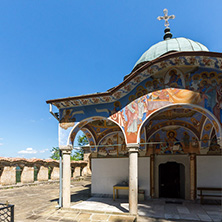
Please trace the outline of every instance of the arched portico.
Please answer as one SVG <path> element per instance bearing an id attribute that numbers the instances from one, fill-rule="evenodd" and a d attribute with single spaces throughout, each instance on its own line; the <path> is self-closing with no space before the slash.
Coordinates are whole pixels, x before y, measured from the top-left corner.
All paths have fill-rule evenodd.
<path id="1" fill-rule="evenodd" d="M 103 159 L 105 165 L 110 159 L 114 160 L 120 157 L 125 157 L 125 162 L 129 161 L 128 167 L 129 171 L 129 193 L 130 213 L 137 214 L 138 169 L 138 157 L 142 157 L 150 162 L 150 166 L 145 169 L 150 172 L 150 197 L 158 197 L 158 193 L 156 187 L 156 182 L 153 178 L 157 176 L 155 170 L 157 166 L 158 158 L 155 156 L 167 158 L 172 162 L 176 158 L 177 163 L 183 156 L 187 156 L 187 161 L 180 160 L 181 164 L 185 164 L 185 174 L 190 183 L 189 187 L 190 191 L 184 190 L 191 200 L 195 198 L 195 181 L 196 153 L 207 155 L 210 153 L 219 154 L 220 152 L 221 124 L 222 120 L 221 91 L 222 81 L 221 66 L 222 62 L 220 53 L 200 52 L 169 52 L 153 61 L 149 61 L 137 65 L 130 75 L 126 77 L 120 85 L 111 89 L 106 92 L 48 101 L 59 109 L 59 129 L 60 139 L 59 144 L 64 152 L 64 156 L 68 154 L 62 146 L 71 148 L 76 134 L 79 130 L 83 130 L 88 136 L 91 151 L 96 160 Z M 103 134 L 99 126 L 94 128 L 93 124 L 100 120 L 105 121 L 109 120 L 117 126 L 114 130 L 110 129 Z M 117 147 L 118 141 L 124 141 L 124 145 L 128 152 L 125 154 L 123 149 L 120 153 Z M 108 144 L 111 148 L 104 149 Z M 120 135 L 125 139 L 119 140 Z M 113 165 L 118 162 L 112 161 Z M 166 116 L 168 120 L 163 120 Z M 114 148 L 114 152 L 109 151 Z M 172 118 L 176 114 L 176 118 Z M 113 144 L 109 143 L 113 140 Z M 103 148 L 104 152 L 100 152 Z"/>
<path id="2" fill-rule="evenodd" d="M 146 130 L 147 143 L 151 144 L 152 142 L 159 143 L 166 141 L 166 138 L 161 140 L 159 133 L 162 131 L 169 132 L 170 130 L 176 134 L 181 135 L 187 135 L 185 136 L 180 136 L 179 141 L 182 142 L 189 139 L 191 143 L 197 143 L 200 149 L 198 152 L 193 150 L 187 150 L 183 153 L 190 153 L 192 152 L 201 153 L 205 147 L 209 147 L 211 142 L 214 137 L 216 137 L 217 143 L 220 144 L 222 134 L 221 125 L 215 116 L 209 111 L 204 108 L 197 105 L 191 104 L 172 104 L 158 109 L 149 115 L 144 121 L 139 128 L 138 132 L 137 142 L 140 143 L 141 134 L 142 130 Z M 178 130 L 180 127 L 180 132 L 176 133 L 174 129 Z M 208 138 L 205 136 L 209 134 Z M 162 144 L 158 144 L 159 147 Z M 165 137 L 167 137 L 166 132 Z M 185 144 L 186 146 L 189 144 Z"/>
<path id="3" fill-rule="evenodd" d="M 184 165 L 185 169 L 185 173 L 184 175 L 186 183 L 184 183 L 185 191 L 184 197 L 187 199 L 196 199 L 196 155 L 206 154 L 211 152 L 211 146 L 217 146 L 213 144 L 213 140 L 220 148 L 221 126 L 218 120 L 211 112 L 200 106 L 192 104 L 170 104 L 155 111 L 148 116 L 144 121 L 139 130 L 138 143 L 142 141 L 139 136 L 144 129 L 146 133 L 146 156 L 150 156 L 151 181 L 150 196 L 159 198 L 160 192 L 160 187 L 159 169 L 160 165 L 168 162 L 169 161 Z"/>
<path id="4" fill-rule="evenodd" d="M 124 131 L 123 133 L 122 129 L 114 121 L 103 117 L 94 116 L 96 117 L 91 117 L 83 120 L 77 123 L 71 124 L 74 125 L 67 135 L 66 140 L 67 141 L 65 146 L 59 146 L 63 154 L 63 207 L 70 207 L 70 166 L 70 156 L 72 148 L 74 144 L 74 140 L 78 132 L 78 131 L 82 130 L 85 134 L 89 142 L 91 154 L 92 157 L 101 157 L 108 156 L 112 158 L 123 156 L 128 157 L 128 151 L 126 147 Z"/>

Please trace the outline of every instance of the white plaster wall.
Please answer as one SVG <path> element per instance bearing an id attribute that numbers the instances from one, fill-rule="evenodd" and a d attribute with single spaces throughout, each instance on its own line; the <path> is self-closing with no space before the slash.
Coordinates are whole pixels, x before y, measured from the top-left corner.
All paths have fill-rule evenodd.
<path id="1" fill-rule="evenodd" d="M 92 185 L 91 190 L 92 194 L 107 194 L 112 195 L 113 193 L 113 185 L 120 183 L 127 180 L 128 182 L 129 167 L 129 163 L 128 158 L 109 158 L 99 159 L 94 158 L 96 159 L 92 159 Z M 139 158 L 139 187 L 140 189 L 144 189 L 146 193 L 146 196 L 149 196 L 150 192 L 149 193 L 150 187 L 150 158 L 148 157 L 142 157 L 144 158 Z M 128 195 L 128 191 L 124 190 L 120 190 L 119 193 L 121 195 Z"/>
<path id="2" fill-rule="evenodd" d="M 197 156 L 197 187 L 222 187 L 222 157 L 220 156 Z"/>
<path id="3" fill-rule="evenodd" d="M 138 184 L 139 182 L 139 189 L 141 189 L 145 190 L 145 196 L 148 197 L 150 196 L 150 157 L 141 157 L 143 158 L 139 158 L 139 170 L 138 175 L 139 173 L 139 179 Z"/>
<path id="4" fill-rule="evenodd" d="M 120 183 L 125 180 L 128 180 L 128 171 L 129 173 L 128 166 L 128 158 L 106 158 L 102 159 L 96 158 L 98 159 L 91 159 L 92 163 L 92 185 L 91 190 L 92 194 L 112 194 L 113 192 L 113 185 Z M 128 193 L 124 190 L 119 192 L 120 196 L 122 194 L 126 194 Z"/>

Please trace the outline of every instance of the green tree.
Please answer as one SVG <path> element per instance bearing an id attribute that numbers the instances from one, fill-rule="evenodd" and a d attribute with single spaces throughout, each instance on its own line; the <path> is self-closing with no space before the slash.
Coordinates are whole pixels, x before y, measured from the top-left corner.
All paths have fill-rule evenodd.
<path id="1" fill-rule="evenodd" d="M 60 153 L 59 147 L 53 147 L 51 151 L 52 155 L 51 154 L 50 158 L 55 160 L 59 160 L 60 156 L 59 152 Z"/>
<path id="2" fill-rule="evenodd" d="M 80 147 L 88 144 L 88 142 L 87 138 L 84 133 L 83 135 L 79 135 L 77 139 L 78 142 L 78 146 L 81 148 L 78 150 L 74 150 L 70 156 L 71 160 L 77 160 L 75 161 L 82 160 L 83 160 L 83 149 Z M 59 154 L 60 152 L 59 147 L 53 147 L 51 151 L 52 155 L 51 154 L 50 158 L 55 160 L 59 160 L 60 156 Z"/>
<path id="3" fill-rule="evenodd" d="M 80 148 L 79 150 L 75 150 L 73 155 L 71 156 L 71 160 L 78 160 L 76 161 L 80 160 L 83 160 L 83 156 L 84 152 L 83 154 L 83 149 L 80 147 L 88 144 L 88 140 L 85 134 L 81 135 L 79 135 L 77 139 L 78 145 Z"/>

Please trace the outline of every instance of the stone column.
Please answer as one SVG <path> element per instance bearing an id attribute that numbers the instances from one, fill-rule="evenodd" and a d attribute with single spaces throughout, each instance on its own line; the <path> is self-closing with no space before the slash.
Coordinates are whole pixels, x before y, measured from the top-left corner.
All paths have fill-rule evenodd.
<path id="1" fill-rule="evenodd" d="M 153 154 L 151 154 L 150 159 L 150 194 L 151 198 L 154 198 L 155 194 L 155 185 L 154 170 L 154 163 L 155 157 L 154 159 L 155 155 Z"/>
<path id="2" fill-rule="evenodd" d="M 139 144 L 127 144 L 127 146 L 129 154 L 129 212 L 132 214 L 137 214 L 138 204 L 138 154 Z"/>
<path id="3" fill-rule="evenodd" d="M 71 173 L 70 156 L 72 150 L 72 146 L 70 145 L 66 145 L 68 146 L 61 146 L 60 149 L 62 151 L 63 159 L 63 190 L 62 205 L 65 208 L 69 208 L 70 206 L 70 191 L 71 179 L 70 177 Z"/>
<path id="4" fill-rule="evenodd" d="M 191 200 L 195 200 L 196 198 L 196 154 L 190 154 L 190 198 Z"/>

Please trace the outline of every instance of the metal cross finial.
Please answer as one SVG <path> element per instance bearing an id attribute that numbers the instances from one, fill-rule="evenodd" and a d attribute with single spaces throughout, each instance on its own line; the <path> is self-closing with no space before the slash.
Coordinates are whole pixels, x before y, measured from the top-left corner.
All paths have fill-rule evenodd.
<path id="1" fill-rule="evenodd" d="M 174 19 L 175 17 L 175 15 L 172 15 L 168 16 L 168 11 L 169 10 L 165 9 L 162 11 L 164 12 L 164 16 L 158 16 L 157 19 L 160 20 L 165 20 L 165 24 L 164 24 L 167 28 L 169 25 L 168 19 L 169 20 L 170 19 Z"/>

